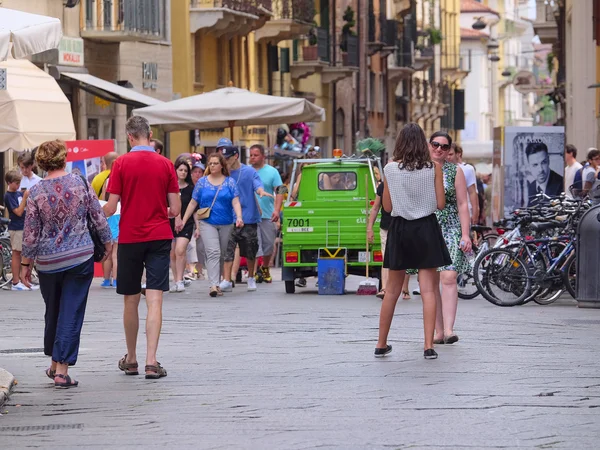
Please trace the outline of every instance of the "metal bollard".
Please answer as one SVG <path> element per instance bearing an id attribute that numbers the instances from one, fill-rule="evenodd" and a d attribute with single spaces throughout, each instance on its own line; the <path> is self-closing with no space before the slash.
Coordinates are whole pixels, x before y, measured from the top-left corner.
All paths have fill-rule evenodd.
<path id="1" fill-rule="evenodd" d="M 600 204 L 589 209 L 582 217 L 579 223 L 577 233 L 577 291 L 577 297 L 578 307 L 583 308 L 600 308 L 600 211 Z"/>

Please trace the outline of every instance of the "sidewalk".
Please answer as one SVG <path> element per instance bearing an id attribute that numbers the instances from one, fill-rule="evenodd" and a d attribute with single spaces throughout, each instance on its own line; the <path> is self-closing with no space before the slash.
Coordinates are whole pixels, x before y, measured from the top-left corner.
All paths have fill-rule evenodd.
<path id="1" fill-rule="evenodd" d="M 272 448 L 301 449 L 318 447 L 346 449 L 421 448 L 598 448 L 600 391 L 596 344 L 600 339 L 600 311 L 579 309 L 571 299 L 548 306 L 496 307 L 481 299 L 460 302 L 456 330 L 461 339 L 456 345 L 436 346 L 440 359 L 428 362 L 422 358 L 421 301 L 399 301 L 391 333 L 392 355 L 382 360 L 372 358 L 377 336 L 380 301 L 376 298 L 352 295 L 329 297 L 316 295 L 312 279 L 294 295 L 285 295 L 283 283 L 259 284 L 257 292 L 249 293 L 243 284 L 221 298 L 209 298 L 207 281 L 197 281 L 186 293 L 165 295 L 163 331 L 158 358 L 168 371 L 168 377 L 157 382 L 123 375 L 116 367 L 125 350 L 122 326 L 122 300 L 112 291 L 99 288 L 99 279 L 92 287 L 83 331 L 79 361 L 71 372 L 81 383 L 73 390 L 55 390 L 43 373 L 49 362 L 42 352 L 43 304 L 39 293 L 1 292 L 0 299 L 1 335 L 0 364 L 20 380 L 0 418 L 1 448 L 58 445 L 69 447 L 229 448 Z M 146 346 L 141 322 L 139 358 L 142 365 Z M 355 289 L 360 278 L 351 281 Z"/>

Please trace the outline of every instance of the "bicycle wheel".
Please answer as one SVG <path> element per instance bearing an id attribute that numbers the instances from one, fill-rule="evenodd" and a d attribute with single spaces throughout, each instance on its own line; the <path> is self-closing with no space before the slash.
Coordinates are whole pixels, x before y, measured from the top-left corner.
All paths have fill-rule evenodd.
<path id="1" fill-rule="evenodd" d="M 12 252 L 10 246 L 6 246 L 4 241 L 0 244 L 2 245 L 1 262 L 2 266 L 0 274 L 0 287 L 3 287 L 9 283 L 12 279 L 12 268 L 11 264 L 12 260 Z"/>
<path id="2" fill-rule="evenodd" d="M 562 270 L 563 280 L 564 285 L 571 296 L 576 299 L 577 295 L 576 290 L 576 285 L 577 273 L 576 275 L 577 262 L 576 253 L 572 252 L 565 263 Z"/>
<path id="3" fill-rule="evenodd" d="M 513 253 L 517 249 L 503 248 L 501 249 L 491 249 L 483 253 L 476 259 L 473 271 L 475 281 L 481 295 L 492 304 L 505 307 L 521 305 L 531 292 L 531 281 L 527 265 Z"/>
<path id="4" fill-rule="evenodd" d="M 522 259 L 527 263 L 529 271 L 532 275 L 531 295 L 525 299 L 524 304 L 532 300 L 541 305 L 547 305 L 553 303 L 564 291 L 563 281 L 558 271 L 554 273 L 548 273 L 548 267 L 552 266 L 552 261 L 559 256 L 566 246 L 565 242 L 551 242 L 547 244 L 548 248 L 548 252 L 537 252 L 537 246 L 534 244 L 528 244 L 534 257 L 533 261 L 525 252 Z"/>
<path id="5" fill-rule="evenodd" d="M 470 266 L 468 271 L 457 275 L 457 283 L 458 297 L 462 299 L 468 300 L 476 298 L 480 294 L 475 282 L 473 275 L 473 268 L 474 262 L 470 262 Z M 474 243 L 473 245 L 473 251 L 476 255 L 480 253 L 480 251 Z M 487 250 L 487 245 L 484 241 L 483 245 L 484 247 L 484 251 Z"/>

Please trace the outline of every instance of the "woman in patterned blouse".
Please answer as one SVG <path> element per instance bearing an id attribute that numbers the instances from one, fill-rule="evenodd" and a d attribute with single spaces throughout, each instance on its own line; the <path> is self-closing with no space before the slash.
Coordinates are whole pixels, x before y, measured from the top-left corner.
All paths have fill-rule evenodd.
<path id="1" fill-rule="evenodd" d="M 55 387 L 64 388 L 77 386 L 78 382 L 68 375 L 68 367 L 74 365 L 77 360 L 81 332 L 88 295 L 94 272 L 93 246 L 86 219 L 90 217 L 105 246 L 105 259 L 111 252 L 112 248 L 110 228 L 95 193 L 81 176 L 67 173 L 65 169 L 67 152 L 64 141 L 49 141 L 40 145 L 36 155 L 36 161 L 40 168 L 48 173 L 47 177 L 31 188 L 27 204 L 28 213 L 25 221 L 22 257 L 21 278 L 26 285 L 31 285 L 31 265 L 34 261 L 39 273 L 40 289 L 46 306 L 45 317 L 44 352 L 53 359 L 45 374 L 54 381 Z"/>

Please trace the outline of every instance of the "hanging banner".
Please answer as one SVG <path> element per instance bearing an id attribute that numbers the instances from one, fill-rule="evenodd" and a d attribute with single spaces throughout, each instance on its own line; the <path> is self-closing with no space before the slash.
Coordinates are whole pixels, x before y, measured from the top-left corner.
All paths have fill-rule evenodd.
<path id="1" fill-rule="evenodd" d="M 115 151 L 115 144 L 114 140 L 79 140 L 75 141 L 66 141 L 67 147 L 67 164 L 66 168 L 67 172 L 74 172 L 82 175 L 91 183 L 95 176 L 101 172 L 101 157 L 110 152 Z"/>

